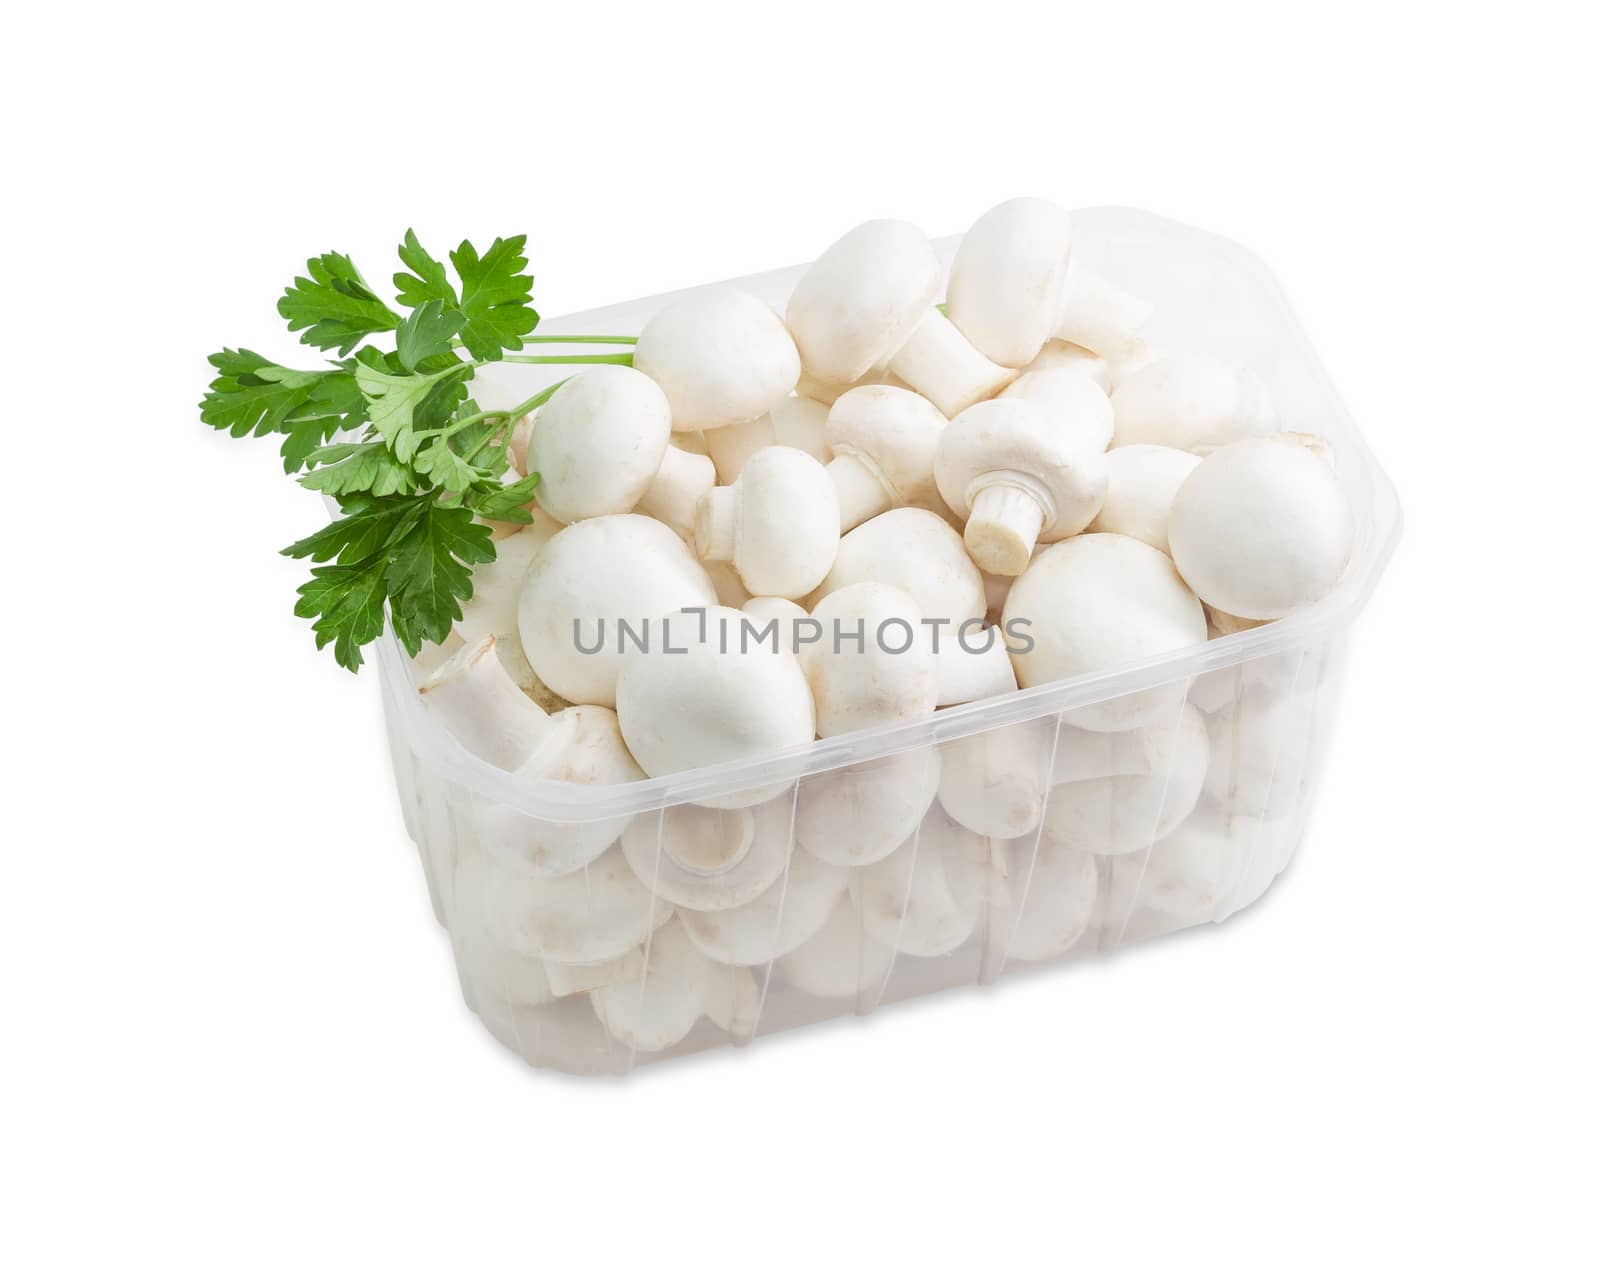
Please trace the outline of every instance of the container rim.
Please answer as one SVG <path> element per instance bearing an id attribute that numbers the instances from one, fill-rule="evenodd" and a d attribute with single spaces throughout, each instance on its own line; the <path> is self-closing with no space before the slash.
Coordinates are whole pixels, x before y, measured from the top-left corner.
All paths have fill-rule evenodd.
<path id="1" fill-rule="evenodd" d="M 1334 591 L 1323 600 L 1279 620 L 1178 651 L 940 711 L 931 716 L 822 739 L 787 750 L 619 785 L 581 785 L 523 778 L 472 755 L 449 734 L 422 703 L 411 682 L 409 663 L 390 627 L 376 648 L 386 706 L 400 719 L 416 756 L 475 793 L 527 815 L 555 823 L 576 823 L 632 815 L 788 783 L 800 777 L 838 769 L 1052 715 L 1274 654 L 1345 628 L 1366 604 L 1399 541 L 1404 520 L 1396 491 L 1360 433 L 1292 309 L 1277 276 L 1258 256 L 1230 239 L 1141 209 L 1104 206 L 1072 211 L 1075 223 L 1092 231 L 1096 221 L 1136 222 L 1169 236 L 1188 236 L 1213 256 L 1224 256 L 1251 278 L 1322 391 L 1338 423 L 1337 450 L 1341 480 L 1351 495 L 1358 528 L 1351 563 Z M 568 322 L 592 323 L 603 307 L 542 322 L 542 330 L 557 332 Z M 797 271 L 793 266 L 713 283 L 747 284 Z M 943 250 L 952 249 L 958 235 L 934 242 Z"/>

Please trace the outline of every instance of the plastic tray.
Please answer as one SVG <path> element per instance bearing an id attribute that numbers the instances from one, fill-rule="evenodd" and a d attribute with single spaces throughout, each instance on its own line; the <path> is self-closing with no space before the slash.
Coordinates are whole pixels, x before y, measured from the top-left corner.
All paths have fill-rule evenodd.
<path id="1" fill-rule="evenodd" d="M 609 1073 L 902 999 L 1221 920 L 1260 897 L 1298 848 L 1324 764 L 1348 633 L 1399 538 L 1400 508 L 1265 265 L 1233 242 L 1141 211 L 1103 207 L 1075 212 L 1075 251 L 1085 264 L 1157 305 L 1145 335 L 1156 347 L 1202 350 L 1251 367 L 1267 381 L 1286 426 L 1325 437 L 1358 521 L 1354 558 L 1338 589 L 1316 607 L 1198 648 L 941 712 L 930 718 L 824 740 L 794 752 L 614 787 L 526 781 L 470 756 L 421 706 L 410 664 L 391 635 L 378 646 L 388 736 L 406 825 L 421 854 L 436 915 L 449 932 L 465 999 L 496 1038 L 531 1063 L 576 1073 Z M 675 840 L 707 826 L 740 830 L 787 853 L 782 873 L 756 900 L 731 910 L 682 910 L 668 899 Z M 1145 689 L 1160 699 L 1159 720 L 1141 732 L 1108 737 L 1073 725 L 1075 712 Z M 674 293 L 547 321 L 540 331 L 635 333 Z M 905 837 L 886 859 L 850 868 L 815 858 L 900 828 Z M 560 870 L 563 838 L 628 833 L 575 872 Z M 782 309 L 801 266 L 732 281 Z M 694 803 L 765 785 L 773 796 L 751 811 L 717 817 Z M 513 372 L 519 397 L 554 377 L 541 368 L 497 366 L 483 384 Z M 1203 723 L 1208 756 L 1196 767 L 1196 732 Z M 958 827 L 940 800 L 980 829 Z M 959 237 L 937 243 L 947 264 Z"/>

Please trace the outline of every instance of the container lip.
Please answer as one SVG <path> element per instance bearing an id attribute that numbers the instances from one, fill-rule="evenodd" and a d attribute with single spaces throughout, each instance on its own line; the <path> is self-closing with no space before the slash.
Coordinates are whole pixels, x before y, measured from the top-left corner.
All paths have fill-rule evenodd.
<path id="1" fill-rule="evenodd" d="M 1140 223 L 1169 236 L 1186 235 L 1250 276 L 1340 420 L 1338 451 L 1340 474 L 1356 501 L 1357 539 L 1350 566 L 1334 591 L 1322 601 L 1270 623 L 1178 651 L 964 705 L 926 717 L 819 740 L 788 750 L 625 784 L 603 786 L 525 779 L 480 760 L 460 746 L 425 708 L 410 681 L 409 663 L 390 628 L 379 641 L 377 656 L 385 700 L 404 724 L 405 738 L 428 764 L 481 796 L 540 819 L 564 824 L 630 815 L 770 786 L 784 786 L 799 777 L 828 771 L 1049 716 L 1281 652 L 1344 629 L 1365 605 L 1400 540 L 1403 518 L 1396 491 L 1351 418 L 1271 269 L 1256 255 L 1231 239 L 1135 208 L 1102 206 L 1072 212 L 1076 221 L 1091 228 L 1097 219 Z M 552 332 L 568 321 L 590 322 L 606 308 L 543 322 Z M 749 282 L 797 270 L 783 268 L 716 284 Z M 951 248 L 959 236 L 935 241 L 936 247 Z"/>

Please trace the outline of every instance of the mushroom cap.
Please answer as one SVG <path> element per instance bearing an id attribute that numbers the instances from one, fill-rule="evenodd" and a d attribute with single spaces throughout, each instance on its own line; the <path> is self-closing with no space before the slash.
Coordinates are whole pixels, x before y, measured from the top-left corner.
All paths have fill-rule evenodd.
<path id="1" fill-rule="evenodd" d="M 931 402 L 910 390 L 886 385 L 857 386 L 840 396 L 829 411 L 824 436 L 834 455 L 853 455 L 867 463 L 890 493 L 891 503 L 930 507 L 938 502 L 933 467 L 940 438 L 950 422 Z"/>
<path id="2" fill-rule="evenodd" d="M 1354 527 L 1352 512 L 1331 465 L 1292 436 L 1273 436 L 1235 442 L 1205 458 L 1183 483 L 1173 498 L 1169 528 L 1170 550 L 1181 574 L 1202 600 L 1222 612 L 1246 619 L 1275 619 L 1328 595 L 1345 571 L 1353 549 Z"/>
<path id="3" fill-rule="evenodd" d="M 1099 884 L 1094 856 L 1066 848 L 1046 835 L 1035 845 L 1030 837 L 1011 843 L 1008 855 L 1004 905 L 995 908 L 990 917 L 990 951 L 1003 957 L 1034 962 L 1063 954 L 1079 941 L 1092 922 Z"/>
<path id="4" fill-rule="evenodd" d="M 942 280 L 940 263 L 926 235 L 913 224 L 894 220 L 873 220 L 856 226 L 831 245 L 802 276 L 790 298 L 785 318 L 807 373 L 819 382 L 840 384 L 855 381 L 899 349 L 934 303 Z"/>
<path id="5" fill-rule="evenodd" d="M 495 542 L 496 558 L 474 567 L 472 575 L 473 595 L 462 606 L 461 616 L 457 621 L 457 631 L 466 641 L 475 641 L 492 634 L 498 640 L 516 637 L 518 600 L 526 573 L 547 542 L 562 528 L 562 524 L 536 506 L 532 511 L 533 522 Z"/>
<path id="6" fill-rule="evenodd" d="M 683 540 L 665 524 L 637 514 L 591 518 L 567 527 L 545 546 L 527 573 L 519 603 L 518 622 L 524 653 L 540 680 L 572 702 L 615 706 L 617 674 L 624 660 L 617 650 L 618 622 L 625 621 L 633 628 L 674 609 L 716 605 L 716 589 Z M 604 634 L 603 651 L 587 654 L 579 651 L 578 642 L 591 647 Z"/>
<path id="7" fill-rule="evenodd" d="M 1032 647 L 1011 657 L 1021 686 L 1027 687 L 1123 665 L 1207 642 L 1205 611 L 1165 553 L 1136 540 L 1113 534 L 1085 534 L 1055 544 L 1040 555 L 1014 583 L 1005 603 L 1005 625 L 1010 634 L 1017 619 L 1024 619 Z M 1097 730 L 1122 730 L 1143 724 L 1177 708 L 1173 688 L 1163 686 L 1069 712 L 1065 717 L 1074 724 Z M 1181 700 L 1183 682 L 1179 680 L 1175 695 Z"/>
<path id="8" fill-rule="evenodd" d="M 1078 533 L 1092 520 L 1103 502 L 1107 483 L 1104 455 L 1073 436 L 1071 427 L 1061 425 L 1045 404 L 1030 399 L 1002 398 L 976 404 L 952 420 L 941 438 L 935 461 L 935 476 L 942 497 L 953 512 L 965 520 L 978 493 L 988 486 L 1019 485 L 1042 497 L 1045 511 L 1039 541 L 1052 542 Z M 1062 379 L 1094 391 L 1092 384 L 1067 376 Z"/>
<path id="9" fill-rule="evenodd" d="M 957 624 L 967 619 L 984 617 L 986 602 L 982 575 L 969 557 L 961 537 L 942 517 L 921 508 L 905 507 L 886 512 L 861 524 L 842 538 L 831 571 L 813 595 L 817 602 L 841 588 L 862 582 L 882 582 L 910 594 L 926 618 L 943 618 Z"/>
<path id="10" fill-rule="evenodd" d="M 833 565 L 840 537 L 838 492 L 825 467 L 803 452 L 791 448 L 774 446 L 762 449 L 750 458 L 735 485 L 736 509 L 733 564 L 748 592 L 757 595 L 793 598 L 805 596 L 821 583 Z"/>
<path id="11" fill-rule="evenodd" d="M 1001 399 L 1023 399 L 1035 402 L 1046 408 L 1063 433 L 1089 450 L 1104 452 L 1114 436 L 1115 416 L 1108 394 L 1086 371 L 1061 366 L 1024 373 L 1001 393 Z"/>
<path id="12" fill-rule="evenodd" d="M 1151 444 L 1179 448 L 1202 456 L 1235 440 L 1277 430 L 1276 417 L 1267 388 L 1254 373 L 1204 354 L 1188 352 L 1162 356 L 1118 382 L 1110 395 L 1116 418 L 1115 445 Z"/>
<path id="13" fill-rule="evenodd" d="M 811 693 L 796 658 L 757 644 L 748 636 L 749 622 L 737 609 L 710 607 L 699 610 L 683 610 L 652 621 L 650 651 L 626 653 L 617 683 L 617 712 L 630 752 L 649 775 L 658 776 L 804 745 L 813 738 L 815 722 Z"/>
<path id="14" fill-rule="evenodd" d="M 864 931 L 860 914 L 850 900 L 841 898 L 821 930 L 810 939 L 779 959 L 776 966 L 781 979 L 806 994 L 825 999 L 858 998 L 864 1000 L 880 991 L 894 963 L 894 952 Z"/>
<path id="15" fill-rule="evenodd" d="M 776 650 L 780 652 L 797 653 L 797 636 L 796 623 L 807 619 L 808 615 L 803 606 L 789 599 L 778 597 L 759 596 L 750 598 L 742 604 L 741 611 L 759 629 L 764 629 L 770 624 L 774 625 L 777 638 Z"/>
<path id="16" fill-rule="evenodd" d="M 622 853 L 637 877 L 658 895 L 677 906 L 697 910 L 720 910 L 750 902 L 777 881 L 786 867 L 790 848 L 792 807 L 787 798 L 777 798 L 754 808 L 728 810 L 685 804 L 637 815 L 622 833 Z"/>
<path id="17" fill-rule="evenodd" d="M 814 697 L 817 736 L 826 737 L 883 723 L 933 714 L 938 697 L 939 671 L 917 602 L 903 590 L 882 583 L 865 582 L 834 590 L 814 607 L 812 617 L 823 626 L 820 640 L 802 646 L 798 658 Z"/>
<path id="18" fill-rule="evenodd" d="M 791 850 L 787 873 L 756 898 L 740 906 L 718 911 L 681 910 L 679 917 L 690 939 L 701 952 L 719 963 L 738 965 L 761 965 L 792 950 L 813 937 L 827 921 L 849 884 L 849 870 L 824 864 L 798 847 Z"/>
<path id="19" fill-rule="evenodd" d="M 1171 834 L 1193 812 L 1206 777 L 1210 745 L 1205 722 L 1197 708 L 1185 705 L 1175 726 L 1175 736 L 1161 765 L 1146 773 L 1117 774 L 1056 784 L 1051 793 L 1045 814 L 1046 833 L 1062 845 L 1093 854 L 1117 854 L 1143 848 Z"/>
<path id="20" fill-rule="evenodd" d="M 471 822 L 482 850 L 510 867 L 554 874 L 572 872 L 593 860 L 618 838 L 626 821 L 615 816 L 565 824 L 539 819 L 490 799 L 476 800 Z M 644 779 L 644 774 L 626 749 L 615 714 L 605 707 L 577 704 L 549 717 L 542 739 L 526 762 L 515 770 L 522 778 L 579 784 L 623 784 Z"/>
<path id="21" fill-rule="evenodd" d="M 1091 532 L 1120 533 L 1168 553 L 1168 528 L 1173 500 L 1180 486 L 1201 462 L 1201 458 L 1183 450 L 1147 444 L 1138 444 L 1114 449 L 1107 454 L 1108 488 L 1101 510 L 1087 528 Z"/>
<path id="22" fill-rule="evenodd" d="M 865 931 L 883 945 L 912 956 L 929 957 L 951 953 L 970 937 L 999 876 L 990 864 L 990 841 L 952 821 L 937 805 L 929 810 L 918 832 L 915 845 L 904 845 L 877 863 L 858 870 L 851 888 Z"/>
<path id="23" fill-rule="evenodd" d="M 754 421 L 794 388 L 800 375 L 800 356 L 784 322 L 769 306 L 747 293 L 728 285 L 691 293 L 672 302 L 652 317 L 639 334 L 634 351 L 634 367 L 657 382 L 670 406 L 671 428 L 677 431 L 701 431 Z"/>
<path id="24" fill-rule="evenodd" d="M 457 914 L 482 917 L 496 939 L 516 952 L 567 964 L 596 964 L 608 961 L 638 945 L 673 914 L 671 905 L 655 899 L 650 889 L 638 881 L 615 846 L 578 871 L 556 876 L 496 868 L 495 879 L 485 883 L 474 906 L 457 901 Z"/>
<path id="25" fill-rule="evenodd" d="M 820 462 L 825 464 L 831 455 L 826 436 L 826 423 L 831 405 L 798 394 L 777 400 L 770 410 L 775 441 L 780 445 L 804 451 Z"/>
<path id="26" fill-rule="evenodd" d="M 1055 369 L 1066 369 L 1086 375 L 1104 390 L 1109 391 L 1112 385 L 1112 362 L 1098 353 L 1073 343 L 1055 339 L 1046 343 L 1035 358 L 1024 369 L 1023 376 Z"/>
<path id="27" fill-rule="evenodd" d="M 635 953 L 635 962 L 622 978 L 588 992 L 594 1011 L 610 1034 L 637 1052 L 660 1052 L 673 1046 L 687 1036 L 703 1013 L 714 967 L 689 941 L 680 924 L 671 921 L 652 934 L 646 951 Z"/>
<path id="28" fill-rule="evenodd" d="M 932 802 L 939 784 L 940 764 L 935 747 L 921 746 L 879 759 L 809 776 L 800 782 L 795 807 L 794 829 L 796 842 L 824 862 L 842 866 L 855 866 L 875 862 L 890 853 L 912 835 Z"/>
<path id="29" fill-rule="evenodd" d="M 630 511 L 649 488 L 661 464 L 672 429 L 667 397 L 651 378 L 633 368 L 601 364 L 576 375 L 561 386 L 541 410 L 529 439 L 527 461 L 541 475 L 535 494 L 541 508 L 563 523 Z"/>
<path id="30" fill-rule="evenodd" d="M 990 837 L 1007 838 L 1031 835 L 1039 825 L 1049 781 L 1055 722 L 1032 721 L 1012 724 L 940 744 L 941 771 L 937 798 L 945 813 L 963 826 Z"/>
<path id="31" fill-rule="evenodd" d="M 984 213 L 966 233 L 953 260 L 947 288 L 947 314 L 973 344 L 994 362 L 1017 369 L 1029 363 L 1051 337 L 1060 319 L 1071 246 L 1070 216 L 1066 210 L 1042 198 L 1025 197 L 1003 202 Z"/>

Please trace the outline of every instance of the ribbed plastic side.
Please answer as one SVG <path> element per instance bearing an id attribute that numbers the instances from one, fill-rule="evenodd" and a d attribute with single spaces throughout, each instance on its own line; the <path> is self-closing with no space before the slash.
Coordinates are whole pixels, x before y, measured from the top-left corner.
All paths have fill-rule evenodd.
<path id="1" fill-rule="evenodd" d="M 597 825 L 541 824 L 426 769 L 391 726 L 403 810 L 452 944 L 465 998 L 497 1039 L 532 1064 L 575 1073 L 620 1073 L 640 1063 L 723 1045 L 902 999 L 1100 952 L 1225 918 L 1258 899 L 1292 857 L 1304 830 L 1340 685 L 1341 637 L 1315 642 L 1108 704 L 1087 706 L 773 786 L 766 802 L 733 811 L 683 804 Z"/>

